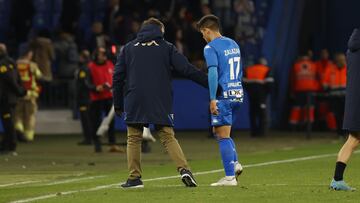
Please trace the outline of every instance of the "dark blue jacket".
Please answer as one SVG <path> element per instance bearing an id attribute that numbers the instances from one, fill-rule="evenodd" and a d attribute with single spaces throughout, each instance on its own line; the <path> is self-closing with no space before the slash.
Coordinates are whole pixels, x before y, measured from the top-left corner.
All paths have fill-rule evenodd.
<path id="1" fill-rule="evenodd" d="M 115 108 L 123 110 L 125 114 L 125 119 L 126 123 L 146 123 L 171 126 L 174 125 L 173 121 L 172 106 L 173 102 L 172 87 L 172 73 L 175 72 L 207 88 L 207 76 L 189 63 L 185 56 L 179 53 L 174 45 L 163 39 L 163 34 L 157 25 L 145 25 L 139 32 L 136 39 L 126 44 L 120 52 L 115 66 L 115 70 L 113 78 L 113 94 Z M 188 98 L 191 99 L 191 94 Z"/>
<path id="2" fill-rule="evenodd" d="M 348 43 L 347 60 L 347 80 L 346 93 L 345 110 L 343 128 L 350 131 L 360 132 L 360 89 L 359 91 L 360 85 L 360 29 L 355 29 L 352 34 L 350 38 Z"/>

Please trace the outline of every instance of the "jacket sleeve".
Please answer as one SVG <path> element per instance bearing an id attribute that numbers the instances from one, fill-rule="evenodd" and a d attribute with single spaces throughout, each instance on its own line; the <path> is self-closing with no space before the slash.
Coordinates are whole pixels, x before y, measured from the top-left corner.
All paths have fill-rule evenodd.
<path id="1" fill-rule="evenodd" d="M 172 45 L 171 46 L 171 51 L 170 60 L 171 64 L 175 71 L 182 75 L 183 76 L 193 81 L 206 88 L 208 88 L 208 79 L 205 73 L 204 73 L 199 70 L 189 62 L 185 56 L 178 52 L 176 48 Z"/>
<path id="2" fill-rule="evenodd" d="M 114 106 L 116 109 L 120 109 L 122 112 L 124 109 L 124 90 L 126 75 L 126 70 L 125 51 L 125 47 L 121 49 L 116 61 L 115 68 L 113 76 L 113 94 Z"/>
<path id="3" fill-rule="evenodd" d="M 86 87 L 91 91 L 96 92 L 96 87 L 94 83 L 93 85 L 92 78 L 90 71 L 88 71 L 90 70 L 86 71 L 86 76 L 83 81 Z"/>
<path id="4" fill-rule="evenodd" d="M 6 83 L 11 90 L 12 91 L 16 93 L 16 95 L 20 97 L 25 96 L 26 92 L 26 91 L 22 86 L 19 74 L 18 73 L 14 64 L 11 64 L 15 67 L 12 69 L 8 68 L 10 67 L 1 66 L 2 70 L 0 74 L 1 77 Z M 14 73 L 11 72 L 14 71 Z"/>
<path id="5" fill-rule="evenodd" d="M 360 49 L 360 29 L 354 29 L 354 30 L 348 42 L 348 47 L 351 52 L 354 52 Z"/>

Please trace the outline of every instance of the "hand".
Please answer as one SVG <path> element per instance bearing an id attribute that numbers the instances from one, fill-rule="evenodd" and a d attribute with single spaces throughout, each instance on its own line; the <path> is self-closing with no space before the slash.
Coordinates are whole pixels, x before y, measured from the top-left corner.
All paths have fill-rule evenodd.
<path id="1" fill-rule="evenodd" d="M 98 85 L 97 87 L 96 85 L 96 90 L 97 92 L 101 92 L 104 91 L 104 86 L 102 85 Z"/>
<path id="2" fill-rule="evenodd" d="M 217 100 L 211 100 L 210 103 L 210 111 L 212 115 L 218 115 L 219 114 L 217 106 Z"/>
<path id="3" fill-rule="evenodd" d="M 103 86 L 104 90 L 110 90 L 111 88 L 110 84 L 109 83 L 105 83 Z"/>

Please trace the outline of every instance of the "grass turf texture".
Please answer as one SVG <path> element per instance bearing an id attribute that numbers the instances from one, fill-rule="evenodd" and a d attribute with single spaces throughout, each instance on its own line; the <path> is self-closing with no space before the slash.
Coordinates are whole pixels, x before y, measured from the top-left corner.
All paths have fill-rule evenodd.
<path id="1" fill-rule="evenodd" d="M 333 172 L 336 156 L 332 156 L 288 163 L 283 163 L 246 168 L 240 178 L 238 187 L 210 187 L 209 184 L 224 176 L 224 172 L 219 172 L 195 176 L 200 186 L 196 188 L 185 188 L 178 177 L 162 180 L 144 181 L 145 189 L 125 190 L 118 187 L 118 183 L 125 181 L 127 176 L 126 155 L 109 153 L 95 154 L 92 147 L 77 146 L 76 143 L 81 137 L 75 136 L 39 136 L 34 143 L 26 144 L 20 144 L 18 149 L 19 157 L 0 155 L 0 202 L 7 202 L 54 194 L 50 198 L 42 199 L 35 202 L 360 202 L 360 192 L 335 192 L 328 189 Z M 245 165 L 317 155 L 337 153 L 343 142 L 334 138 L 333 134 L 314 134 L 312 140 L 305 140 L 304 135 L 279 132 L 273 132 L 267 138 L 257 139 L 251 139 L 246 132 L 236 132 L 235 136 L 240 162 Z M 189 161 L 193 172 L 209 171 L 222 168 L 216 140 L 206 138 L 206 132 L 178 132 L 177 137 Z M 178 175 L 173 164 L 158 141 L 152 145 L 153 153 L 143 155 L 143 180 Z M 360 156 L 354 155 L 346 172 L 345 177 L 349 184 L 360 189 L 359 179 Z M 120 138 L 124 141 L 124 133 Z M 65 193 L 72 190 L 71 194 Z M 18 185 L 8 185 L 18 183 Z"/>

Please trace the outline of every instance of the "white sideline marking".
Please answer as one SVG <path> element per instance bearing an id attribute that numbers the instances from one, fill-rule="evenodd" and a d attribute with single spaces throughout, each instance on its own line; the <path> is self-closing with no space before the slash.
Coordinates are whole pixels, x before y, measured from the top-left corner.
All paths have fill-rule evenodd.
<path id="1" fill-rule="evenodd" d="M 39 186 L 48 186 L 62 184 L 75 182 L 85 180 L 90 180 L 100 178 L 107 177 L 104 175 L 100 175 L 102 176 L 93 176 L 80 178 L 70 179 L 58 181 L 52 182 L 51 183 L 36 185 Z"/>
<path id="2" fill-rule="evenodd" d="M 104 175 L 100 175 L 102 176 L 94 176 L 78 178 L 68 179 L 56 181 L 48 183 L 44 183 L 45 182 L 49 182 L 45 180 L 35 180 L 25 181 L 21 182 L 4 184 L 0 185 L 0 189 L 2 187 L 8 187 L 20 185 L 24 185 L 34 183 L 43 183 L 45 184 L 37 184 L 28 186 L 28 187 L 37 186 L 48 186 L 62 184 L 70 183 L 80 181 L 86 180 L 90 180 L 100 178 L 107 177 Z M 77 174 L 74 176 L 78 176 Z M 83 175 L 82 173 L 81 175 Z"/>
<path id="3" fill-rule="evenodd" d="M 0 187 L 8 187 L 18 185 L 22 185 L 32 183 L 38 183 L 43 181 L 37 180 L 39 181 L 32 180 L 31 181 L 27 181 L 12 183 L 5 184 L 1 184 Z"/>
<path id="4" fill-rule="evenodd" d="M 35 197 L 19 200 L 13 201 L 9 203 L 23 203 L 36 201 L 45 199 L 54 198 L 52 197 L 67 195 L 82 192 L 87 192 L 100 190 L 117 186 L 122 183 L 113 183 L 115 184 L 104 185 L 93 187 L 94 188 L 75 190 L 69 191 L 56 193 Z M 259 167 L 264 166 L 279 164 L 286 163 L 290 163 L 295 162 L 302 161 L 332 157 L 337 155 L 337 153 L 332 153 L 330 154 L 316 155 L 312 156 L 302 157 L 290 159 L 273 161 L 254 164 L 244 165 L 243 168 Z M 161 177 L 142 180 L 145 182 L 163 180 L 178 178 L 179 178 L 179 174 L 174 176 Z M 202 175 L 216 173 L 221 172 L 224 170 L 222 169 L 216 169 L 218 170 L 214 170 L 201 172 L 194 173 L 194 175 Z M 356 153 L 360 153 L 360 150 L 353 152 Z"/>

